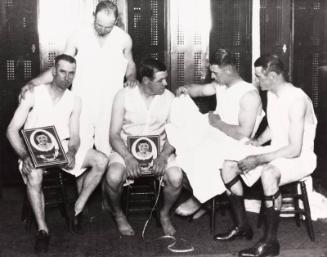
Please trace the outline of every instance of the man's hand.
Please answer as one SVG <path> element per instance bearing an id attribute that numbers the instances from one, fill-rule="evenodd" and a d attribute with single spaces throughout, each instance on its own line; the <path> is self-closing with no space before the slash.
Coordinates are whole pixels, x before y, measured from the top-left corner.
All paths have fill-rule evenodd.
<path id="1" fill-rule="evenodd" d="M 132 80 L 128 80 L 124 83 L 124 87 L 128 87 L 133 88 L 137 86 L 138 84 L 139 86 L 139 84 L 138 80 L 134 79 Z"/>
<path id="2" fill-rule="evenodd" d="M 209 124 L 212 126 L 217 128 L 217 125 L 218 121 L 222 120 L 221 119 L 220 115 L 216 114 L 212 111 L 210 111 L 208 115 Z"/>
<path id="3" fill-rule="evenodd" d="M 21 102 L 21 100 L 25 98 L 26 92 L 29 91 L 33 92 L 35 85 L 31 83 L 28 83 L 22 87 L 20 93 L 18 97 L 19 102 Z"/>
<path id="4" fill-rule="evenodd" d="M 181 96 L 179 95 L 186 94 L 184 95 L 188 94 L 188 88 L 186 86 L 182 86 L 178 88 L 177 87 L 175 94 L 176 92 L 176 96 Z"/>
<path id="5" fill-rule="evenodd" d="M 28 175 L 31 173 L 32 169 L 36 169 L 35 168 L 29 156 L 25 157 L 23 160 L 22 173 L 27 176 Z"/>
<path id="6" fill-rule="evenodd" d="M 247 143 L 244 144 L 249 145 L 256 146 L 260 146 L 260 144 L 256 139 L 252 139 L 245 142 Z"/>
<path id="7" fill-rule="evenodd" d="M 73 169 L 75 166 L 75 154 L 71 153 L 72 152 L 68 152 L 66 153 L 68 160 L 68 162 L 66 166 L 64 167 L 68 169 Z"/>
<path id="8" fill-rule="evenodd" d="M 257 156 L 251 155 L 253 156 L 249 156 L 239 161 L 238 164 L 239 169 L 244 173 L 248 173 L 251 170 L 255 168 L 260 165 L 259 157 L 256 155 Z"/>
<path id="9" fill-rule="evenodd" d="M 141 175 L 141 171 L 140 170 L 138 161 L 131 155 L 130 155 L 125 158 L 125 162 L 127 174 L 127 178 L 136 178 L 140 176 Z"/>
<path id="10" fill-rule="evenodd" d="M 158 158 L 154 160 L 153 171 L 155 175 L 160 176 L 164 175 L 164 173 L 166 169 L 168 157 L 164 155 L 159 155 L 159 157 Z"/>

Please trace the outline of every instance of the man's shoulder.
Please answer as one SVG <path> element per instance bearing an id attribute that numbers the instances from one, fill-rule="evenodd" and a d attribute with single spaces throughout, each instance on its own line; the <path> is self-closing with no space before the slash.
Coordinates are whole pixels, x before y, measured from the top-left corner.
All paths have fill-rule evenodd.
<path id="1" fill-rule="evenodd" d="M 115 95 L 116 100 L 117 99 L 121 99 L 120 100 L 124 98 L 125 98 L 126 95 L 131 94 L 132 91 L 136 89 L 135 88 L 125 87 L 120 89 L 119 89 Z"/>
<path id="2" fill-rule="evenodd" d="M 165 88 L 164 93 L 163 95 L 168 98 L 172 100 L 176 97 L 175 96 L 170 90 L 166 89 Z"/>
<path id="3" fill-rule="evenodd" d="M 115 25 L 113 30 L 113 34 L 114 33 L 118 35 L 119 35 L 124 38 L 130 38 L 130 35 L 125 30 L 121 28 L 116 25 Z"/>

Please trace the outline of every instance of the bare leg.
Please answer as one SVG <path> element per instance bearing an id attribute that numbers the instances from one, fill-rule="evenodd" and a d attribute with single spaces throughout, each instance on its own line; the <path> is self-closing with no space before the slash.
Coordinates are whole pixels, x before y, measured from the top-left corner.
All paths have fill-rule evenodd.
<path id="1" fill-rule="evenodd" d="M 83 188 L 84 180 L 86 176 L 81 176 L 77 178 L 76 182 L 78 195 L 80 194 Z M 87 172 L 86 170 L 85 172 Z"/>
<path id="2" fill-rule="evenodd" d="M 110 200 L 110 205 L 112 212 L 113 217 L 117 225 L 117 227 L 121 235 L 127 236 L 131 236 L 135 235 L 135 232 L 131 226 L 128 222 L 126 217 L 122 210 L 121 205 L 121 197 L 123 185 L 123 182 L 126 180 L 125 167 L 119 163 L 113 163 L 109 165 L 108 170 L 105 176 L 104 184 L 103 188 L 108 195 Z"/>
<path id="3" fill-rule="evenodd" d="M 100 182 L 103 175 L 106 169 L 108 161 L 108 158 L 102 153 L 93 149 L 90 149 L 87 154 L 83 164 L 82 168 L 91 168 L 83 174 L 76 180 L 82 180 L 78 183 L 82 184 L 81 191 L 75 204 L 75 215 L 78 215 L 83 209 L 87 201 L 91 194 L 95 189 Z"/>
<path id="4" fill-rule="evenodd" d="M 201 205 L 197 199 L 193 196 L 187 200 L 178 206 L 178 207 L 175 211 L 176 214 L 183 216 L 187 216 L 195 213 L 199 209 Z"/>
<path id="5" fill-rule="evenodd" d="M 33 210 L 38 228 L 38 230 L 43 230 L 49 233 L 47 225 L 45 221 L 44 197 L 44 196 L 41 185 L 42 185 L 43 175 L 43 171 L 39 169 L 35 170 L 31 170 L 33 171 L 27 176 L 27 193 L 29 201 Z"/>
<path id="6" fill-rule="evenodd" d="M 163 190 L 164 196 L 164 202 L 163 207 L 160 212 L 160 221 L 165 235 L 173 235 L 177 232 L 176 231 L 171 221 L 170 216 L 170 210 L 180 193 L 182 186 L 182 173 L 180 169 L 176 167 L 172 167 L 165 171 L 166 172 L 164 176 L 165 183 L 164 192 Z"/>

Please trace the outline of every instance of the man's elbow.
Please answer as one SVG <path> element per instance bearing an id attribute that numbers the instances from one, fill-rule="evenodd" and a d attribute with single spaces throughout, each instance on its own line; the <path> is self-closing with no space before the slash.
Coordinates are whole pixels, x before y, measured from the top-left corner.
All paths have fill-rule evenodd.
<path id="1" fill-rule="evenodd" d="M 235 139 L 240 140 L 244 138 L 246 138 L 250 139 L 251 137 L 252 131 L 248 130 L 240 130 L 239 133 L 238 132 L 236 136 L 237 138 Z"/>
<path id="2" fill-rule="evenodd" d="M 6 137 L 10 142 L 13 137 L 14 130 L 10 124 L 9 125 L 7 128 L 6 133 Z"/>
<path id="3" fill-rule="evenodd" d="M 121 138 L 120 135 L 118 135 L 114 133 L 110 133 L 109 136 L 109 142 L 111 146 L 114 146 L 118 139 L 119 140 Z"/>
<path id="4" fill-rule="evenodd" d="M 300 156 L 301 154 L 302 147 L 300 146 L 293 146 L 291 153 L 291 158 L 296 158 Z"/>

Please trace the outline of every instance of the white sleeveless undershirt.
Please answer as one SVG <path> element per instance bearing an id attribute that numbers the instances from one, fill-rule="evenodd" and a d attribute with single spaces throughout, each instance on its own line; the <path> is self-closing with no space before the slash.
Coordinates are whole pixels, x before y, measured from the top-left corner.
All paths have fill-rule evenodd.
<path id="1" fill-rule="evenodd" d="M 125 93 L 125 97 L 124 102 L 125 112 L 122 129 L 121 135 L 123 139 L 126 143 L 127 136 L 134 135 L 132 136 L 153 135 L 160 135 L 161 143 L 161 148 L 166 140 L 165 126 L 169 119 L 169 115 L 172 101 L 174 100 L 174 96 L 169 90 L 165 90 L 163 94 L 154 96 L 154 97 L 149 107 L 147 107 L 145 102 L 142 97 L 138 86 L 134 88 L 124 88 Z"/>
<path id="2" fill-rule="evenodd" d="M 216 91 L 217 105 L 215 113 L 219 114 L 222 120 L 226 123 L 232 125 L 239 125 L 239 121 L 240 103 L 242 97 L 247 93 L 254 90 L 257 91 L 257 89 L 251 84 L 244 81 L 239 81 L 230 87 L 219 85 L 216 86 Z M 254 128 L 254 133 L 255 133 L 261 121 L 264 114 L 263 112 L 258 111 L 256 122 Z"/>
<path id="3" fill-rule="evenodd" d="M 70 91 L 66 90 L 61 98 L 58 102 L 54 104 L 49 92 L 49 85 L 41 85 L 34 88 L 33 93 L 34 101 L 34 105 L 32 109 L 29 113 L 27 119 L 25 123 L 24 128 L 33 128 L 54 125 L 61 140 L 69 138 L 69 122 L 71 114 L 73 109 L 75 98 L 74 94 Z"/>
<path id="4" fill-rule="evenodd" d="M 314 146 L 314 140 L 316 131 L 317 121 L 314 111 L 313 105 L 309 97 L 304 93 L 302 89 L 293 86 L 289 86 L 283 89 L 280 96 L 277 97 L 274 93 L 268 92 L 268 100 L 267 111 L 268 115 L 267 117 L 272 139 L 271 145 L 277 147 L 281 147 L 289 144 L 288 133 L 285 133 L 285 131 L 289 131 L 289 113 L 284 110 L 289 110 L 291 105 L 299 98 L 305 99 L 307 106 L 307 112 L 305 116 L 304 125 L 303 143 L 302 148 L 302 152 L 313 152 Z"/>

